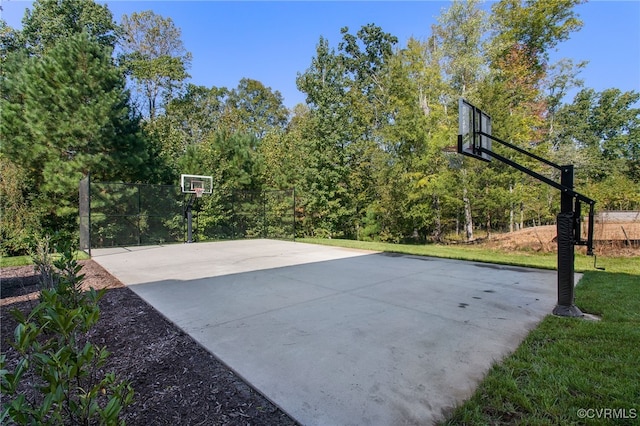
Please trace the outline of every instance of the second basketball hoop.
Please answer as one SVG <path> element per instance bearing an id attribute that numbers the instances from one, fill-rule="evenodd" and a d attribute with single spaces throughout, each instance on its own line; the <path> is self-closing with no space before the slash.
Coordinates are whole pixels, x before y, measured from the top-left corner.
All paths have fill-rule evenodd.
<path id="1" fill-rule="evenodd" d="M 212 194 L 213 179 L 212 176 L 183 174 L 182 173 L 180 181 L 182 192 L 186 194 L 192 194 L 186 202 L 185 209 L 185 217 L 187 221 L 187 234 L 186 243 L 193 243 L 193 206 L 196 199 L 201 198 L 205 194 Z"/>
<path id="2" fill-rule="evenodd" d="M 211 194 L 213 185 L 213 176 L 200 175 L 182 174 L 181 177 L 181 188 L 183 193 L 190 193 L 198 195 L 198 191 L 202 190 L 202 194 Z"/>

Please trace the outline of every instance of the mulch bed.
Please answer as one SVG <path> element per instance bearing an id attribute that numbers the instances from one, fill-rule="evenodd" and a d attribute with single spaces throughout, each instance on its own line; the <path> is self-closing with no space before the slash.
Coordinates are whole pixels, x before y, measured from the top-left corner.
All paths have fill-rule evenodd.
<path id="1" fill-rule="evenodd" d="M 100 302 L 101 316 L 98 323 L 91 332 L 91 341 L 98 346 L 105 346 L 111 352 L 105 370 L 114 372 L 118 378 L 130 381 L 135 392 L 134 403 L 127 408 L 122 417 L 128 425 L 241 425 L 287 426 L 297 424 L 294 420 L 237 376 L 221 362 L 97 264 L 91 260 L 83 261 L 84 287 L 109 289 Z M 11 369 L 17 361 L 17 355 L 8 343 L 12 338 L 16 323 L 10 313 L 13 308 L 28 312 L 37 302 L 37 279 L 32 266 L 1 268 L 0 317 L 0 345 L 7 358 L 7 366 Z"/>

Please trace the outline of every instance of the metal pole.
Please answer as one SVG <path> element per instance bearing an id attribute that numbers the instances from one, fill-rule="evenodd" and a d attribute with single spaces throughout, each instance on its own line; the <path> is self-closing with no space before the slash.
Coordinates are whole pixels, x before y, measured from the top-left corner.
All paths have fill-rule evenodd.
<path id="1" fill-rule="evenodd" d="M 558 274 L 557 278 L 558 300 L 557 306 L 553 309 L 553 314 L 560 316 L 571 317 L 580 317 L 583 315 L 579 308 L 574 305 L 574 258 L 575 254 L 574 241 L 574 221 L 575 217 L 574 206 L 574 198 L 570 191 L 561 191 L 561 211 L 557 217 L 557 242 L 558 246 L 557 261 L 557 266 Z M 573 165 L 561 166 L 561 185 L 573 191 L 574 175 Z"/>
<path id="2" fill-rule="evenodd" d="M 142 245 L 142 241 L 141 234 L 142 234 L 141 227 L 141 215 L 142 211 L 141 206 L 141 188 L 140 184 L 136 184 L 137 192 L 137 202 L 138 206 L 137 217 L 137 223 L 138 241 L 138 245 Z"/>
<path id="3" fill-rule="evenodd" d="M 262 193 L 263 221 L 263 238 L 269 238 L 267 220 L 267 191 L 263 191 Z"/>
<path id="4" fill-rule="evenodd" d="M 574 165 L 566 165 L 561 167 L 561 179 L 560 184 L 565 188 L 574 189 Z M 561 191 L 561 213 L 573 213 L 573 207 L 574 197 L 567 191 Z"/>
<path id="5" fill-rule="evenodd" d="M 87 174 L 87 200 L 88 206 L 87 210 L 88 218 L 88 252 L 90 258 L 91 256 L 91 251 L 92 241 L 91 234 L 92 236 L 91 227 L 91 176 L 90 171 Z"/>
<path id="6" fill-rule="evenodd" d="M 192 243 L 193 241 L 192 230 L 192 206 L 194 199 L 194 195 L 192 194 L 191 193 L 187 207 L 186 213 L 187 219 L 187 243 Z"/>
<path id="7" fill-rule="evenodd" d="M 192 237 L 192 210 L 190 204 L 187 208 L 187 243 L 191 243 L 193 242 Z"/>

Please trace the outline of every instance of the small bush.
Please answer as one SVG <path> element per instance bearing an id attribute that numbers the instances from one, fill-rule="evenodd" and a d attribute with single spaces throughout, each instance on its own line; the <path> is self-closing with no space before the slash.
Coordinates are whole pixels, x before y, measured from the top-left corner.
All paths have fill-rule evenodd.
<path id="1" fill-rule="evenodd" d="M 2 395 L 8 400 L 3 401 L 0 423 L 55 425 L 69 424 L 80 425 L 109 425 L 118 424 L 121 412 L 133 400 L 133 390 L 128 383 L 118 380 L 113 373 L 101 373 L 109 353 L 105 348 L 97 347 L 89 341 L 88 334 L 99 318 L 98 300 L 104 295 L 104 290 L 97 292 L 93 289 L 85 293 L 81 287 L 84 276 L 80 274 L 81 267 L 74 258 L 70 244 L 59 247 L 60 257 L 54 261 L 49 247 L 50 239 L 42 240 L 34 256 L 34 263 L 41 274 L 41 290 L 39 302 L 28 315 L 14 309 L 12 313 L 18 322 L 11 345 L 19 353 L 19 359 L 14 371 L 5 370 L 5 355 L 0 356 L 0 374 Z"/>

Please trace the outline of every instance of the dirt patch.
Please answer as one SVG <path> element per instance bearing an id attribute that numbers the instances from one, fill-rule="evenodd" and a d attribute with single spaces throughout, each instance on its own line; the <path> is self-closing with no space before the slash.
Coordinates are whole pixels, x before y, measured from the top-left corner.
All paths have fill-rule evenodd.
<path id="1" fill-rule="evenodd" d="M 640 256 L 640 223 L 620 223 L 594 224 L 594 248 L 597 255 L 610 256 Z M 490 238 L 479 243 L 487 247 L 510 251 L 556 252 L 557 248 L 557 233 L 555 224 L 528 228 L 509 233 L 499 234 L 492 234 Z M 585 251 L 585 247 L 577 247 L 577 251 Z M 586 240 L 586 235 L 583 228 L 583 234 L 582 238 Z"/>
<path id="2" fill-rule="evenodd" d="M 490 238 L 482 244 L 492 248 L 496 248 L 511 251 L 523 250 L 541 252 L 547 252 L 556 250 L 556 244 L 555 239 L 557 234 L 555 225 L 543 226 L 528 228 L 509 233 L 501 234 L 492 234 Z"/>
<path id="3" fill-rule="evenodd" d="M 130 425 L 297 425 L 294 420 L 246 383 L 190 337 L 168 321 L 154 309 L 96 263 L 83 260 L 84 286 L 108 290 L 100 302 L 101 314 L 99 322 L 91 332 L 91 341 L 99 346 L 106 346 L 111 353 L 105 369 L 130 382 L 135 392 L 135 401 L 124 414 L 123 419 Z M 37 302 L 38 277 L 31 266 L 4 268 L 0 270 L 1 297 L 0 302 L 1 351 L 7 355 L 7 364 L 11 369 L 16 363 L 17 355 L 7 342 L 12 338 L 16 324 L 10 313 L 13 308 L 28 312 Z"/>

